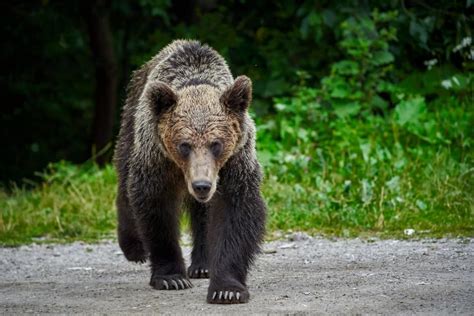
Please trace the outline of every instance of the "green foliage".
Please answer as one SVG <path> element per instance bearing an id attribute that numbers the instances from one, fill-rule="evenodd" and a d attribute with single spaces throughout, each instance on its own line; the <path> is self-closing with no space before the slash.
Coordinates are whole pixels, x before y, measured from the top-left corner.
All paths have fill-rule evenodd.
<path id="1" fill-rule="evenodd" d="M 472 235 L 474 231 L 474 203 L 471 193 L 474 189 L 472 142 L 473 137 L 470 124 L 474 118 L 474 114 L 469 104 L 458 105 L 455 98 L 429 104 L 429 111 L 422 96 L 401 101 L 393 112 L 385 117 L 370 115 L 361 120 L 342 119 L 330 111 L 322 109 L 314 99 L 314 91 L 302 90 L 295 97 L 287 99 L 285 103 L 278 103 L 278 111 L 275 120 L 263 125 L 263 130 L 259 129 L 259 147 L 267 178 L 265 192 L 271 211 L 270 227 L 274 229 L 299 229 L 325 231 L 345 235 L 358 234 L 362 231 L 383 232 L 388 235 L 401 234 L 405 228 L 413 228 L 435 234 L 451 233 Z"/>
<path id="2" fill-rule="evenodd" d="M 474 231 L 474 211 L 472 194 L 474 187 L 472 174 L 474 158 L 472 151 L 473 132 L 471 127 L 474 117 L 472 105 L 472 75 L 442 67 L 416 73 L 399 84 L 393 78 L 393 56 L 389 51 L 389 41 L 395 39 L 395 33 L 390 25 L 396 17 L 396 13 L 382 14 L 375 12 L 370 16 L 359 20 L 351 18 L 341 23 L 347 29 L 339 44 L 346 49 L 343 59 L 332 64 L 330 75 L 322 79 L 321 88 L 297 87 L 292 97 L 275 98 L 275 114 L 258 120 L 258 142 L 260 159 L 264 165 L 267 177 L 266 195 L 272 211 L 270 225 L 274 229 L 295 228 L 328 232 L 344 235 L 359 234 L 364 231 L 381 232 L 390 235 L 402 234 L 404 229 L 411 228 L 435 234 L 451 233 L 472 235 Z"/>
<path id="3" fill-rule="evenodd" d="M 369 110 L 375 108 L 385 109 L 388 103 L 380 97 L 380 93 L 387 92 L 391 86 L 387 79 L 393 67 L 394 57 L 390 50 L 390 43 L 396 40 L 396 30 L 393 24 L 397 17 L 397 12 L 380 13 L 376 10 L 368 17 L 352 17 L 342 22 L 340 27 L 343 37 L 339 44 L 344 53 L 344 59 L 334 63 L 331 67 L 330 75 L 322 79 L 321 100 L 330 102 L 338 116 L 356 115 L 362 110 Z"/>

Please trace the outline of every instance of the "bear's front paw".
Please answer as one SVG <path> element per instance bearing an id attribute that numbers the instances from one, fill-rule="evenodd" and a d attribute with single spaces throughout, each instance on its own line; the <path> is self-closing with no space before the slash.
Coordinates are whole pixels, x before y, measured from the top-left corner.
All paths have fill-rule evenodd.
<path id="1" fill-rule="evenodd" d="M 247 303 L 249 299 L 249 293 L 245 287 L 239 288 L 231 286 L 229 287 L 225 287 L 215 288 L 210 286 L 208 291 L 207 302 L 213 304 L 228 304 Z"/>
<path id="2" fill-rule="evenodd" d="M 207 267 L 207 265 L 201 264 L 191 264 L 191 265 L 188 269 L 188 277 L 197 279 L 198 278 L 209 278 L 209 270 Z"/>
<path id="3" fill-rule="evenodd" d="M 192 283 L 188 279 L 182 275 L 178 274 L 174 274 L 172 275 L 152 275 L 150 282 L 150 284 L 154 289 L 161 290 L 179 290 L 191 288 L 193 287 Z"/>

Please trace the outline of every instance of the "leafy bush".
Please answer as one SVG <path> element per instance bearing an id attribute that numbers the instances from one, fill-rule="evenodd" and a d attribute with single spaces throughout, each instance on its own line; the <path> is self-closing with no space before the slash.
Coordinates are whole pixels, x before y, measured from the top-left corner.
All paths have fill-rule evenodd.
<path id="1" fill-rule="evenodd" d="M 271 210 L 271 227 L 282 229 L 293 228 L 328 231 L 339 234 L 357 234 L 363 231 L 382 231 L 388 234 L 399 233 L 409 227 L 421 230 L 428 230 L 432 233 L 461 233 L 472 234 L 474 229 L 472 192 L 474 188 L 473 172 L 472 135 L 469 125 L 474 115 L 468 103 L 460 107 L 454 98 L 446 109 L 446 103 L 433 104 L 429 112 L 422 97 L 401 102 L 394 112 L 386 117 L 371 115 L 361 120 L 344 119 L 328 111 L 322 113 L 321 108 L 313 107 L 311 111 L 297 112 L 302 104 L 316 106 L 312 101 L 315 91 L 303 92 L 281 104 L 275 122 L 283 121 L 286 127 L 273 123 L 263 125 L 265 129 L 259 131 L 259 147 L 267 178 L 265 191 Z M 406 118 L 413 105 L 417 114 Z"/>
<path id="2" fill-rule="evenodd" d="M 452 232 L 474 234 L 473 180 L 472 125 L 474 116 L 472 105 L 471 75 L 461 73 L 449 74 L 448 78 L 460 78 L 456 88 L 446 88 L 441 84 L 446 72 L 433 69 L 410 80 L 419 80 L 431 76 L 433 87 L 424 89 L 411 88 L 405 82 L 397 83 L 392 79 L 393 57 L 389 51 L 389 41 L 395 40 L 395 32 L 390 25 L 396 17 L 395 13 L 381 14 L 375 11 L 370 18 L 359 19 L 351 18 L 341 23 L 344 35 L 339 45 L 345 49 L 344 60 L 334 63 L 328 76 L 322 79 L 321 88 L 297 87 L 293 96 L 275 99 L 275 114 L 259 120 L 258 139 L 260 158 L 265 167 L 267 178 L 266 195 L 272 209 L 270 227 L 282 229 L 293 228 L 322 230 L 340 234 L 356 234 L 366 230 L 397 234 L 409 227 L 436 234 Z M 432 73 L 445 74 L 434 78 Z"/>
<path id="3" fill-rule="evenodd" d="M 344 53 L 344 59 L 333 64 L 330 75 L 322 79 L 321 98 L 323 102 L 329 102 L 338 116 L 342 116 L 358 114 L 362 110 L 371 110 L 377 107 L 385 111 L 388 102 L 379 95 L 384 92 L 390 92 L 391 83 L 387 80 L 393 68 L 394 57 L 390 50 L 390 43 L 396 40 L 396 29 L 393 24 L 397 17 L 397 12 L 379 13 L 376 9 L 369 17 L 352 17 L 344 21 L 340 27 L 343 37 L 339 44 Z"/>

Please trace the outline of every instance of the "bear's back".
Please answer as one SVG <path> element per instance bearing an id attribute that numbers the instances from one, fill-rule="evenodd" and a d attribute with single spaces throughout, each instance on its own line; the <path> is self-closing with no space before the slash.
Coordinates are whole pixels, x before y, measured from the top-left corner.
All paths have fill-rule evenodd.
<path id="1" fill-rule="evenodd" d="M 150 71 L 147 80 L 159 80 L 168 84 L 174 89 L 179 90 L 190 85 L 209 84 L 221 90 L 223 90 L 233 83 L 233 78 L 227 63 L 221 55 L 209 46 L 194 40 L 176 40 L 161 50 L 150 62 L 148 66 Z"/>

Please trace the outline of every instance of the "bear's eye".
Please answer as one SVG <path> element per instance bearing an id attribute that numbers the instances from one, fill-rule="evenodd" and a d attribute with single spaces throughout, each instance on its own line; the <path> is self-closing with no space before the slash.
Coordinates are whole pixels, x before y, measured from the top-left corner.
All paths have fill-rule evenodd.
<path id="1" fill-rule="evenodd" d="M 211 143 L 210 148 L 211 151 L 213 155 L 217 158 L 222 152 L 223 146 L 221 142 L 219 141 L 215 141 Z"/>
<path id="2" fill-rule="evenodd" d="M 187 158 L 189 155 L 192 149 L 190 144 L 186 142 L 185 142 L 178 144 L 178 150 L 180 154 L 183 158 Z"/>

